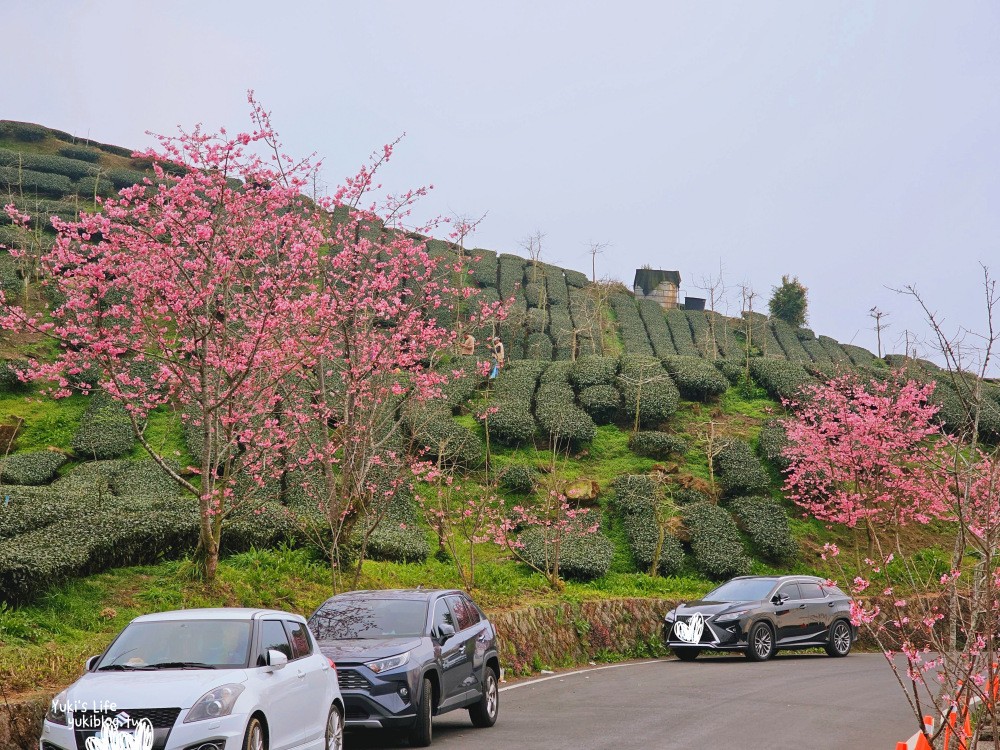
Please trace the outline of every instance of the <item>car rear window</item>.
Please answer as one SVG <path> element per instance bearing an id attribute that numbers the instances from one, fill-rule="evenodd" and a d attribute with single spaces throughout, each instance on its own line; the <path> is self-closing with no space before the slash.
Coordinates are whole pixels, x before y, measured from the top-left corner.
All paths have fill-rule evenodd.
<path id="1" fill-rule="evenodd" d="M 798 585 L 803 599 L 817 599 L 826 597 L 819 584 L 806 582 L 799 582 Z"/>
<path id="2" fill-rule="evenodd" d="M 317 640 L 376 639 L 390 637 L 413 637 L 422 635 L 426 623 L 427 611 L 427 602 L 422 600 L 392 599 L 334 599 L 325 603 L 309 620 L 309 626 Z"/>

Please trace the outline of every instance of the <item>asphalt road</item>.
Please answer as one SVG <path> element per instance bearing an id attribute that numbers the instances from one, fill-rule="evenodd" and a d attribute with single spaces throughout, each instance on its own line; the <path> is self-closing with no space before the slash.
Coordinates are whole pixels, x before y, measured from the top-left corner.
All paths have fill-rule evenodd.
<path id="1" fill-rule="evenodd" d="M 780 654 L 765 664 L 752 664 L 741 656 L 704 658 L 692 663 L 669 660 L 633 663 L 557 676 L 544 681 L 509 685 L 501 693 L 499 722 L 491 729 L 474 729 L 464 709 L 435 718 L 433 747 L 471 750 L 503 748 L 550 750 L 649 750 L 683 748 L 739 748 L 747 750 L 842 750 L 846 748 L 894 750 L 897 741 L 907 739 L 916 729 L 911 713 L 882 655 L 855 653 L 841 660 L 813 654 Z M 349 732 L 346 749 L 407 747 L 405 739 L 379 732 Z"/>

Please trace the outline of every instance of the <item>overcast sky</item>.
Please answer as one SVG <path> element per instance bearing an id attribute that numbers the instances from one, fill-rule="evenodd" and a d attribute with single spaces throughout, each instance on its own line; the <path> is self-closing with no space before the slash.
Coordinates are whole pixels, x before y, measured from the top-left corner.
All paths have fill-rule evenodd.
<path id="1" fill-rule="evenodd" d="M 683 291 L 699 297 L 698 283 L 722 269 L 731 294 L 730 312 L 740 310 L 736 288 L 746 281 L 766 298 L 783 273 L 797 275 L 809 289 L 809 324 L 818 332 L 875 349 L 870 307 L 890 312 L 889 350 L 901 351 L 904 330 L 926 335 L 928 329 L 915 303 L 886 289 L 914 283 L 950 328 L 985 329 L 980 261 L 1000 273 L 1000 3 L 992 2 L 621 2 L 336 2 L 78 1 L 2 0 L 5 33 L 0 55 L 4 78 L 0 118 L 32 121 L 104 142 L 138 148 L 151 142 L 145 131 L 172 132 L 176 125 L 237 128 L 249 126 L 246 89 L 256 89 L 291 154 L 324 156 L 324 178 L 333 186 L 357 168 L 374 148 L 407 133 L 382 181 L 390 190 L 432 183 L 436 188 L 420 209 L 423 214 L 487 215 L 473 243 L 500 251 L 519 252 L 519 241 L 536 230 L 544 231 L 543 260 L 590 273 L 589 242 L 609 242 L 596 271 L 629 284 L 641 264 L 680 271 Z"/>

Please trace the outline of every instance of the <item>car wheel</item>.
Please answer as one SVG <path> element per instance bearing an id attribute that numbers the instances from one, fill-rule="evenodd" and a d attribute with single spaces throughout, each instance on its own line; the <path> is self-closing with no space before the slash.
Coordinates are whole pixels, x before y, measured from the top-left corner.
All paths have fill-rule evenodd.
<path id="1" fill-rule="evenodd" d="M 261 720 L 255 716 L 249 721 L 242 746 L 243 750 L 267 750 L 267 737 Z"/>
<path id="2" fill-rule="evenodd" d="M 774 637 L 773 632 L 768 624 L 764 622 L 758 622 L 751 629 L 748 638 L 748 647 L 746 653 L 746 657 L 750 660 L 756 662 L 761 662 L 766 661 L 771 658 L 775 651 Z"/>
<path id="3" fill-rule="evenodd" d="M 828 642 L 825 647 L 826 653 L 832 657 L 845 657 L 850 651 L 852 646 L 851 629 L 848 623 L 843 620 L 838 620 L 833 623 L 830 629 L 828 636 Z"/>
<path id="4" fill-rule="evenodd" d="M 424 678 L 422 685 L 421 696 L 417 710 L 417 714 L 415 723 L 408 733 L 409 744 L 416 747 L 428 747 L 432 741 L 432 703 L 433 687 L 430 679 Z"/>
<path id="5" fill-rule="evenodd" d="M 672 650 L 679 660 L 688 662 L 693 661 L 700 655 L 701 649 L 685 647 L 674 647 Z"/>
<path id="6" fill-rule="evenodd" d="M 485 670 L 482 695 L 479 702 L 469 707 L 470 718 L 474 726 L 481 728 L 491 727 L 497 722 L 499 706 L 499 691 L 497 677 L 492 667 L 486 666 Z"/>
<path id="7" fill-rule="evenodd" d="M 326 750 L 343 750 L 343 741 L 344 719 L 342 711 L 338 706 L 334 705 L 329 712 L 326 729 Z"/>

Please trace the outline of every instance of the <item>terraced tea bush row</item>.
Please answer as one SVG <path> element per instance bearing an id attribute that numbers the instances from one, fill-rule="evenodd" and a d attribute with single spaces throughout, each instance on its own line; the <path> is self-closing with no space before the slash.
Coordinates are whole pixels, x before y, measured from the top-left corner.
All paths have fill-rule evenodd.
<path id="1" fill-rule="evenodd" d="M 705 311 L 685 310 L 683 313 L 692 331 L 692 339 L 699 356 L 712 360 L 718 357 L 718 339 L 721 333 L 716 331 L 714 337 L 712 329 L 709 324 L 709 320 Z"/>
<path id="2" fill-rule="evenodd" d="M 554 343 L 554 355 L 557 360 L 572 360 L 575 352 L 575 338 L 573 326 L 568 307 L 552 305 L 549 309 L 550 320 L 549 325 L 550 336 Z"/>
<path id="3" fill-rule="evenodd" d="M 517 288 L 523 284 L 524 270 L 525 263 L 523 258 L 511 254 L 501 253 L 497 258 L 499 266 L 499 290 L 501 298 L 505 300 L 513 296 Z"/>
<path id="4" fill-rule="evenodd" d="M 422 562 L 427 559 L 430 551 L 428 541 L 418 522 L 417 511 L 411 495 L 408 491 L 400 489 L 390 500 L 387 508 L 368 538 L 366 556 L 371 559 L 398 562 Z"/>
<path id="5" fill-rule="evenodd" d="M 667 326 L 663 308 L 655 300 L 645 299 L 637 300 L 639 313 L 656 356 L 662 358 L 676 354 L 676 350 L 669 330 Z"/>
<path id="6" fill-rule="evenodd" d="M 667 420 L 676 410 L 679 404 L 680 394 L 659 360 L 654 357 L 626 354 L 621 357 L 617 384 L 624 400 L 625 416 L 630 422 L 634 420 L 637 412 L 640 426 L 654 427 Z"/>
<path id="7" fill-rule="evenodd" d="M 467 265 L 473 280 L 479 287 L 498 288 L 498 259 L 495 251 L 478 248 L 468 251 L 469 258 Z"/>
<path id="8" fill-rule="evenodd" d="M 861 347 L 850 344 L 841 344 L 841 347 L 849 357 L 852 363 L 856 366 L 872 366 L 877 360 L 875 354 Z"/>
<path id="9" fill-rule="evenodd" d="M 745 350 L 742 343 L 736 335 L 740 322 L 729 318 L 713 311 L 707 311 L 703 313 L 710 326 L 714 326 L 715 337 L 719 352 L 722 357 L 737 359 L 745 356 Z"/>
<path id="10" fill-rule="evenodd" d="M 546 264 L 543 267 L 545 278 L 545 282 L 548 304 L 555 307 L 567 308 L 569 303 L 569 295 L 567 283 L 562 269 L 558 267 Z"/>
<path id="11" fill-rule="evenodd" d="M 596 424 L 610 424 L 616 420 L 622 408 L 622 397 L 618 388 L 611 385 L 596 385 L 583 388 L 579 394 L 579 401 L 581 406 L 590 416 Z"/>
<path id="12" fill-rule="evenodd" d="M 571 382 L 580 389 L 595 385 L 609 385 L 614 383 L 617 372 L 618 364 L 617 358 L 594 355 L 584 355 L 575 360 L 570 377 Z"/>
<path id="13" fill-rule="evenodd" d="M 61 453 L 45 450 L 22 453 L 16 453 L 6 458 L 0 470 L 0 483 L 15 485 L 44 485 L 54 479 L 59 468 L 65 464 L 67 460 L 66 456 Z"/>
<path id="14" fill-rule="evenodd" d="M 638 455 L 658 459 L 666 459 L 672 455 L 682 455 L 687 452 L 688 446 L 684 439 L 668 433 L 656 431 L 640 431 L 631 435 L 629 439 L 629 450 Z"/>
<path id="15" fill-rule="evenodd" d="M 569 374 L 572 368 L 572 362 L 557 362 L 549 367 L 541 377 L 541 383 L 536 396 L 535 416 L 543 431 L 555 438 L 568 441 L 574 445 L 592 440 L 596 432 L 595 423 L 588 413 L 576 406 L 574 392 L 569 382 Z"/>
<path id="16" fill-rule="evenodd" d="M 583 273 L 576 270 L 564 269 L 565 278 L 568 286 L 579 289 L 582 289 L 590 285 L 590 279 Z"/>
<path id="17" fill-rule="evenodd" d="M 744 376 L 745 372 L 745 361 L 740 359 L 733 359 L 727 358 L 715 360 L 714 365 L 731 385 L 737 385 Z"/>
<path id="18" fill-rule="evenodd" d="M 544 282 L 544 276 L 539 274 L 540 281 L 526 281 L 523 287 L 526 300 L 529 308 L 545 308 L 547 305 L 547 295 Z M 526 270 L 526 276 L 531 272 Z"/>
<path id="19" fill-rule="evenodd" d="M 790 445 L 785 429 L 779 420 L 772 419 L 765 422 L 761 429 L 758 440 L 758 449 L 762 457 L 780 470 L 786 469 L 790 462 L 784 455 L 784 450 Z"/>
<path id="20" fill-rule="evenodd" d="M 554 351 L 551 338 L 547 334 L 539 332 L 533 332 L 528 335 L 525 347 L 525 358 L 532 360 L 544 360 L 548 361 L 552 360 Z"/>
<path id="21" fill-rule="evenodd" d="M 567 535 L 560 539 L 558 555 L 560 576 L 567 579 L 580 580 L 589 580 L 605 576 L 610 568 L 614 553 L 614 546 L 602 532 L 586 533 L 582 522 L 577 524 Z M 547 562 L 553 560 L 556 554 L 555 547 L 557 540 L 549 533 L 549 537 L 538 527 L 530 527 L 519 535 L 525 557 L 535 566 L 544 570 Z"/>
<path id="22" fill-rule="evenodd" d="M 754 495 L 766 493 L 770 485 L 770 479 L 765 469 L 746 441 L 738 438 L 732 438 L 725 441 L 713 461 L 720 486 L 725 496 Z"/>
<path id="23" fill-rule="evenodd" d="M 791 533 L 788 522 L 788 518 L 782 507 L 771 498 L 749 497 L 742 497 L 731 500 L 729 507 L 761 556 L 776 563 L 787 563 L 798 555 L 798 546 Z"/>
<path id="24" fill-rule="evenodd" d="M 60 156 L 70 159 L 82 161 L 90 163 L 98 163 L 100 160 L 100 152 L 95 149 L 87 147 L 70 145 L 60 148 L 58 152 Z"/>
<path id="25" fill-rule="evenodd" d="M 671 377 L 678 388 L 682 397 L 686 399 L 706 402 L 716 398 L 725 392 L 730 384 L 716 366 L 710 361 L 701 358 L 676 356 L 663 359 L 664 364 Z"/>
<path id="26" fill-rule="evenodd" d="M 752 377 L 759 385 L 765 389 L 772 398 L 778 401 L 799 399 L 802 394 L 802 387 L 816 382 L 806 371 L 800 363 L 771 359 L 754 358 L 750 360 L 750 366 Z"/>
<path id="27" fill-rule="evenodd" d="M 71 180 L 75 180 L 87 175 L 96 174 L 97 168 L 92 163 L 62 156 L 38 153 L 22 152 L 0 147 L 0 166 L 37 172 L 65 176 Z"/>
<path id="28" fill-rule="evenodd" d="M 853 363 L 847 353 L 836 340 L 830 337 L 821 335 L 818 339 L 819 344 L 824 350 L 833 363 L 842 366 L 849 366 Z"/>
<path id="29" fill-rule="evenodd" d="M 626 353 L 631 354 L 652 355 L 653 351 L 645 328 L 636 306 L 634 297 L 627 294 L 615 294 L 610 297 L 610 303 L 615 314 Z"/>
<path id="30" fill-rule="evenodd" d="M 516 463 L 505 466 L 500 472 L 498 478 L 501 487 L 510 492 L 521 494 L 528 494 L 534 491 L 536 484 L 537 474 L 531 467 L 523 464 Z"/>
<path id="31" fill-rule="evenodd" d="M 778 319 L 771 319 L 770 326 L 787 360 L 795 362 L 811 362 L 812 360 L 807 351 L 803 347 L 795 328 L 784 322 Z"/>
<path id="32" fill-rule="evenodd" d="M 548 363 L 534 360 L 520 360 L 508 364 L 494 381 L 494 391 L 488 406 L 496 411 L 488 416 L 487 422 L 491 437 L 503 443 L 515 444 L 528 440 L 534 436 L 536 425 L 532 412 L 532 404 L 538 380 Z"/>
<path id="33" fill-rule="evenodd" d="M 678 309 L 670 309 L 665 312 L 665 319 L 672 338 L 676 353 L 681 356 L 699 357 L 701 353 L 695 343 L 689 322 L 683 311 Z"/>
<path id="34" fill-rule="evenodd" d="M 677 538 L 668 532 L 666 525 L 657 521 L 658 489 L 654 481 L 646 475 L 621 475 L 611 483 L 615 494 L 615 505 L 621 515 L 630 550 L 639 570 L 650 572 L 656 559 L 658 572 L 663 575 L 673 575 L 679 572 L 683 564 L 684 553 L 681 544 Z"/>
<path id="35" fill-rule="evenodd" d="M 9 167 L 0 167 L 0 193 L 25 193 L 59 198 L 72 192 L 72 181 L 66 176 Z"/>
<path id="36" fill-rule="evenodd" d="M 595 352 L 594 345 L 600 346 L 601 336 L 601 324 L 602 314 L 592 296 L 588 292 L 571 286 L 569 293 L 571 318 L 578 337 L 580 350 L 591 353 Z"/>
<path id="37" fill-rule="evenodd" d="M 749 573 L 751 561 L 745 550 L 737 528 L 731 516 L 724 508 L 707 503 L 696 503 L 682 507 L 681 514 L 689 533 L 691 549 L 697 566 L 705 575 L 714 580 L 722 580 Z"/>
<path id="38" fill-rule="evenodd" d="M 122 406 L 102 393 L 98 393 L 92 399 L 81 420 L 80 425 L 72 440 L 72 446 L 75 453 L 82 458 L 95 460 L 119 458 L 131 452 L 135 443 L 135 435 L 127 412 Z"/>
<path id="39" fill-rule="evenodd" d="M 447 405 L 436 402 L 408 406 L 406 410 L 406 422 L 408 431 L 415 447 L 421 450 L 426 457 L 432 460 L 441 460 L 447 466 L 459 465 L 470 468 L 478 466 L 483 460 L 483 445 L 478 435 L 467 428 L 455 422 Z"/>

